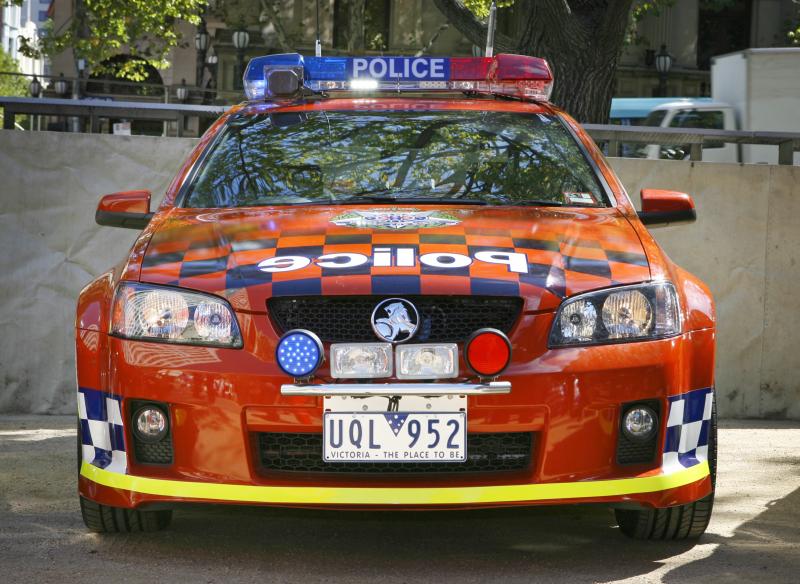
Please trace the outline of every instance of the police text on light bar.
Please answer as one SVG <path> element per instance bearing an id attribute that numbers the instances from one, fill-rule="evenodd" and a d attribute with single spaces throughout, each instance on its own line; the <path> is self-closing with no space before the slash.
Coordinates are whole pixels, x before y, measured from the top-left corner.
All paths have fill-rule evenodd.
<path id="1" fill-rule="evenodd" d="M 457 91 L 504 95 L 537 100 L 547 100 L 552 90 L 553 78 L 548 63 L 543 59 L 526 56 L 501 54 L 494 57 L 464 58 L 423 57 L 307 57 L 294 53 L 259 57 L 251 60 L 244 75 L 245 92 L 250 100 L 273 99 L 268 82 L 270 72 L 279 69 L 290 69 L 302 76 L 304 88 L 313 92 L 404 91 Z"/>

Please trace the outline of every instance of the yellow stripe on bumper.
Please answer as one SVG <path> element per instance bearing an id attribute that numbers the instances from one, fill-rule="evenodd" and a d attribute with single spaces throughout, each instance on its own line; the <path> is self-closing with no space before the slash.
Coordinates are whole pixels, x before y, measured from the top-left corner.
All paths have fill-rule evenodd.
<path id="1" fill-rule="evenodd" d="M 608 497 L 662 491 L 688 485 L 706 477 L 710 473 L 707 462 L 669 474 L 619 479 L 560 483 L 490 486 L 416 488 L 352 487 L 300 487 L 264 486 L 168 480 L 112 473 L 83 461 L 81 475 L 100 485 L 139 493 L 177 498 L 278 504 L 348 505 L 446 505 L 541 501 Z"/>

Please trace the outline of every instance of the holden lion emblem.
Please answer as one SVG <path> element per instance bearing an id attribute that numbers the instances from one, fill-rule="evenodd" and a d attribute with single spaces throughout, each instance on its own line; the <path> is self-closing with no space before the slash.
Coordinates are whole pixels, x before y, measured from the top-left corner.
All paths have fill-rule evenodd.
<path id="1" fill-rule="evenodd" d="M 395 343 L 400 343 L 408 340 L 414 336 L 419 324 L 419 315 L 415 306 L 409 301 L 398 298 L 390 298 L 380 302 L 373 311 L 371 318 L 372 327 L 377 336 L 384 341 Z"/>

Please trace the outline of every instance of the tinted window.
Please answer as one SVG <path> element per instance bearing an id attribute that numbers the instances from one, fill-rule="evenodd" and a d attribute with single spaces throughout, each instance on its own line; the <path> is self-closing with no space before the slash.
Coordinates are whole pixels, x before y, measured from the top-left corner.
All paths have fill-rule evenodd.
<path id="1" fill-rule="evenodd" d="M 416 112 L 398 111 L 379 112 L 327 111 L 241 115 L 231 119 L 187 191 L 184 206 L 205 208 L 314 203 L 329 203 L 370 195 L 408 199 L 476 200 L 496 205 L 524 203 L 607 205 L 607 201 L 595 174 L 575 140 L 556 117 L 538 114 L 453 110 Z"/>
<path id="2" fill-rule="evenodd" d="M 650 127 L 660 127 L 666 115 L 667 110 L 655 110 L 650 112 L 642 125 Z"/>
<path id="3" fill-rule="evenodd" d="M 724 112 L 711 110 L 679 110 L 670 122 L 670 127 L 701 129 L 724 129 Z M 717 148 L 722 148 L 725 143 L 717 141 L 707 141 L 703 147 L 704 149 Z M 688 145 L 686 150 L 688 153 Z"/>
<path id="4" fill-rule="evenodd" d="M 724 129 L 724 115 L 722 111 L 714 111 L 710 110 L 706 111 L 694 110 L 680 110 L 675 115 L 670 122 L 670 127 L 708 129 Z"/>

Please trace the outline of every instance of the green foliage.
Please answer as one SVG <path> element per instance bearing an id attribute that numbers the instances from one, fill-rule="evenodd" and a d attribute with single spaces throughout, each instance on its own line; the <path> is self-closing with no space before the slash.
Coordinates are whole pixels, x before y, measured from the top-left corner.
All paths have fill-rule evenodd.
<path id="1" fill-rule="evenodd" d="M 169 65 L 165 57 L 170 50 L 180 44 L 182 40 L 174 25 L 177 20 L 184 20 L 197 25 L 208 0 L 83 0 L 76 4 L 76 12 L 66 26 L 56 31 L 50 22 L 45 33 L 38 42 L 22 37 L 20 50 L 25 55 L 36 58 L 56 55 L 69 48 L 73 49 L 75 58 L 84 58 L 93 73 L 106 73 L 134 81 L 140 81 L 146 78 L 146 63 L 158 68 L 165 68 Z M 102 65 L 105 60 L 122 53 L 137 57 L 112 66 Z M 10 0 L 19 5 L 23 0 Z"/>
<path id="2" fill-rule="evenodd" d="M 795 12 L 795 17 L 791 22 L 789 28 L 790 29 L 787 35 L 789 42 L 793 45 L 800 45 L 800 0 L 793 0 L 796 7 Z"/>
<path id="3" fill-rule="evenodd" d="M 637 25 L 644 17 L 650 14 L 658 15 L 662 8 L 674 5 L 676 0 L 634 0 L 629 17 L 629 23 L 628 32 L 625 40 L 626 44 L 638 44 L 644 40 L 637 34 Z M 488 17 L 491 0 L 463 0 L 464 5 L 476 16 L 482 19 Z M 700 0 L 704 3 L 716 6 L 723 7 L 736 0 Z M 496 5 L 501 8 L 512 6 L 516 0 L 499 0 Z M 570 0 L 560 0 L 565 2 L 566 7 L 570 5 Z"/>
<path id="4" fill-rule="evenodd" d="M 638 26 L 641 20 L 649 15 L 659 16 L 662 8 L 674 5 L 675 0 L 636 0 L 632 6 L 629 21 L 628 28 L 625 39 L 625 45 L 633 44 L 637 45 L 646 42 L 644 38 L 638 33 Z"/>
<path id="5" fill-rule="evenodd" d="M 382 33 L 377 33 L 372 37 L 367 39 L 366 45 L 368 49 L 375 51 L 379 51 L 386 50 L 388 46 L 384 37 Z"/>
<path id="6" fill-rule="evenodd" d="M 0 75 L 0 96 L 26 96 L 28 93 L 28 81 L 23 75 Z M 0 47 L 0 72 L 19 73 L 20 70 L 16 61 Z"/>
<path id="7" fill-rule="evenodd" d="M 479 18 L 487 18 L 489 14 L 489 10 L 491 5 L 491 0 L 464 0 L 464 5 Z M 514 0 L 500 0 L 496 2 L 498 8 L 508 7 L 514 4 Z"/>
<path id="8" fill-rule="evenodd" d="M 28 96 L 28 79 L 21 75 L 0 75 L 0 96 L 21 97 Z M 0 46 L 0 71 L 4 72 L 15 73 L 20 72 L 17 61 L 8 54 Z M 26 124 L 26 119 L 17 118 L 18 123 Z M 4 109 L 0 107 L 0 119 L 2 119 Z M 1 9 L 3 4 L 0 4 Z"/>
<path id="9" fill-rule="evenodd" d="M 226 0 L 219 1 L 214 5 L 213 13 L 222 19 L 229 28 L 237 29 L 242 28 L 259 23 L 262 11 L 261 0 Z"/>

